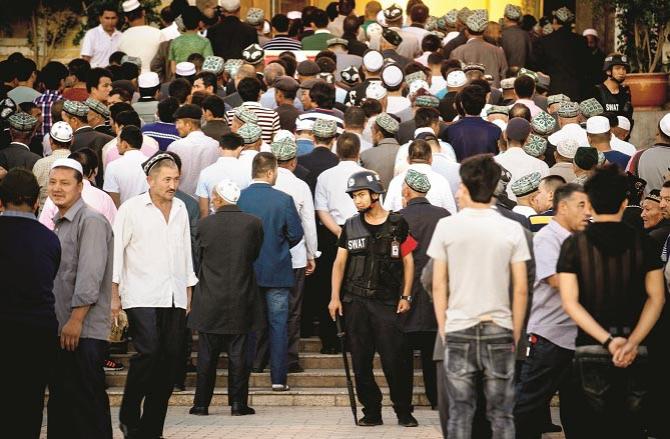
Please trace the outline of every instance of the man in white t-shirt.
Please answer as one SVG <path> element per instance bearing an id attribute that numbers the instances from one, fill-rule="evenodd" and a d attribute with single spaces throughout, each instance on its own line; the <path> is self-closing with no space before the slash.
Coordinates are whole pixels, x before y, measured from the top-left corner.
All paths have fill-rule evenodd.
<path id="1" fill-rule="evenodd" d="M 138 0 L 127 0 L 123 2 L 122 7 L 129 25 L 128 29 L 124 31 L 119 41 L 118 50 L 122 51 L 129 56 L 139 57 L 141 60 L 141 68 L 142 72 L 146 72 L 150 71 L 150 64 L 157 51 L 160 44 L 165 38 L 159 29 L 146 24 L 145 13 Z"/>
<path id="2" fill-rule="evenodd" d="M 117 140 L 118 144 L 117 148 L 121 156 L 118 160 L 111 162 L 106 169 L 103 190 L 108 193 L 114 202 L 117 208 L 128 199 L 147 191 L 148 187 L 146 176 L 142 168 L 142 164 L 148 159 L 140 150 L 143 138 L 140 129 L 135 126 L 129 125 L 123 128 Z"/>
<path id="3" fill-rule="evenodd" d="M 118 22 L 118 16 L 117 5 L 112 3 L 104 3 L 99 16 L 99 25 L 87 31 L 82 42 L 81 57 L 89 62 L 92 68 L 105 67 L 109 66 L 109 58 L 112 53 L 116 52 L 119 45 L 122 34 L 116 27 Z"/>
<path id="4" fill-rule="evenodd" d="M 489 155 L 478 155 L 463 161 L 460 170 L 462 182 L 459 190 L 458 203 L 461 209 L 458 213 L 442 219 L 437 225 L 427 253 L 434 261 L 433 296 L 439 334 L 445 343 L 445 359 L 446 383 L 449 407 L 448 437 L 472 437 L 472 423 L 478 395 L 477 389 L 480 384 L 488 401 L 487 416 L 499 437 L 514 437 L 515 431 L 513 418 L 515 347 L 521 336 L 527 301 L 526 261 L 530 259 L 528 245 L 521 226 L 490 208 L 494 191 L 501 176 L 501 169 Z M 513 292 L 510 301 L 510 280 Z"/>

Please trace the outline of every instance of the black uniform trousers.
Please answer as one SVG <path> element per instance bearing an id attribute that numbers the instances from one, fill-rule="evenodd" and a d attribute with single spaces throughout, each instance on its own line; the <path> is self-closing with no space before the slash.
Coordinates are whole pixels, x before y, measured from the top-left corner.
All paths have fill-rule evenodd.
<path id="1" fill-rule="evenodd" d="M 374 378 L 373 365 L 375 350 L 379 353 L 384 374 L 389 386 L 391 398 L 395 412 L 399 415 L 411 413 L 412 395 L 412 364 L 408 350 L 407 337 L 403 331 L 396 312 L 396 305 L 385 305 L 382 301 L 349 296 L 344 298 L 343 309 L 348 344 L 351 353 L 358 399 L 363 406 L 363 413 L 372 417 L 381 417 L 382 394 Z"/>
<path id="2" fill-rule="evenodd" d="M 228 393 L 229 405 L 236 402 L 247 406 L 250 370 L 245 357 L 247 349 L 248 339 L 248 334 L 216 334 L 199 332 L 197 370 L 197 387 L 194 399 L 194 406 L 201 407 L 209 407 L 215 386 L 217 365 L 220 353 L 224 350 L 228 355 Z"/>
<path id="3" fill-rule="evenodd" d="M 432 407 L 437 407 L 438 403 L 436 377 L 436 365 L 433 359 L 433 353 L 436 335 L 436 331 L 424 331 L 420 332 L 411 332 L 407 333 L 409 348 L 410 361 L 413 363 L 414 357 L 414 350 L 419 350 L 420 352 L 425 393 Z"/>
<path id="4" fill-rule="evenodd" d="M 331 297 L 331 277 L 333 264 L 337 253 L 337 237 L 330 232 L 325 226 L 317 223 L 317 234 L 319 245 L 319 249 L 322 253 L 317 262 L 315 271 L 306 281 L 306 289 L 307 289 L 305 314 L 303 314 L 303 319 L 310 321 L 315 317 L 319 324 L 318 334 L 321 340 L 323 348 L 328 349 L 334 348 L 339 351 L 340 347 L 336 327 L 329 314 L 328 307 Z"/>
<path id="5" fill-rule="evenodd" d="M 104 340 L 81 338 L 78 347 L 72 352 L 62 349 L 58 349 L 53 379 L 49 386 L 48 417 L 48 438 L 77 438 L 86 439 L 91 438 L 112 439 L 112 432 L 109 401 L 105 388 L 105 374 L 102 366 L 107 353 L 108 342 Z"/>
<path id="6" fill-rule="evenodd" d="M 188 326 L 188 315 L 186 318 L 186 326 L 182 334 L 183 340 L 181 344 L 182 349 L 180 353 L 176 368 L 174 383 L 175 386 L 184 386 L 187 372 L 188 365 L 191 364 L 191 356 L 193 340 L 193 332 Z"/>
<path id="7" fill-rule="evenodd" d="M 129 322 L 130 334 L 137 353 L 131 358 L 122 402 L 119 415 L 120 421 L 129 431 L 131 437 L 158 439 L 162 434 L 169 399 L 171 395 L 178 362 L 182 360 L 181 356 L 185 321 L 185 310 L 180 308 L 159 308 L 142 307 L 126 309 Z"/>
<path id="8" fill-rule="evenodd" d="M 55 329 L 42 329 L 6 322 L 0 325 L 0 334 L 17 334 L 17 337 L 8 337 L 5 348 L 7 353 L 12 352 L 16 357 L 15 361 L 6 358 L 0 362 L 0 376 L 6 377 L 3 387 L 1 400 L 0 421 L 4 435 L 9 438 L 17 438 L 36 439 L 40 437 L 43 413 L 45 389 L 52 375 L 55 364 L 57 348 L 57 338 L 55 334 Z"/>

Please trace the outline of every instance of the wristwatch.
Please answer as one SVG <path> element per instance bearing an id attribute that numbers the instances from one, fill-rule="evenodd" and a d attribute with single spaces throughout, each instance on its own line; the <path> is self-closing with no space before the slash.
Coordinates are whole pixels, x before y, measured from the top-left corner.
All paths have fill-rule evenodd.
<path id="1" fill-rule="evenodd" d="M 607 350 L 609 350 L 609 346 L 613 339 L 612 335 L 610 334 L 606 340 L 602 343 L 602 346 Z"/>
<path id="2" fill-rule="evenodd" d="M 409 303 L 411 304 L 413 300 L 413 296 L 409 295 L 411 296 L 401 296 L 401 300 L 405 300 Z"/>

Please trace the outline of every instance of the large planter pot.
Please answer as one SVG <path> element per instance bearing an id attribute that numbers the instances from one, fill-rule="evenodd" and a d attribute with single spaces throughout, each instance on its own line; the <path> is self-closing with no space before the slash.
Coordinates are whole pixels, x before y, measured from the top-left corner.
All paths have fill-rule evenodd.
<path id="1" fill-rule="evenodd" d="M 635 109 L 650 108 L 660 108 L 667 100 L 668 76 L 667 72 L 661 73 L 643 73 L 627 74 L 625 84 L 629 86 L 631 92 L 632 102 Z"/>

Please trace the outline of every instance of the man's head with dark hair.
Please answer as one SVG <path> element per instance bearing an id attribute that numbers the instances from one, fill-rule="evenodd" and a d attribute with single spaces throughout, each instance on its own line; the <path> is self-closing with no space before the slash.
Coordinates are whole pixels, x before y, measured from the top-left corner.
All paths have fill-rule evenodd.
<path id="1" fill-rule="evenodd" d="M 122 79 L 126 80 L 131 81 L 138 78 L 140 73 L 140 68 L 136 64 L 129 62 L 125 62 L 121 64 L 119 71 Z"/>
<path id="2" fill-rule="evenodd" d="M 412 6 L 409 13 L 412 23 L 421 24 L 425 24 L 429 15 L 429 8 L 424 4 L 417 4 Z"/>
<path id="3" fill-rule="evenodd" d="M 461 97 L 461 105 L 466 114 L 470 116 L 479 116 L 486 103 L 486 93 L 481 87 L 474 85 L 467 85 L 459 93 Z"/>
<path id="4" fill-rule="evenodd" d="M 195 52 L 197 53 L 193 53 L 188 56 L 186 61 L 191 63 L 195 65 L 196 71 L 200 71 L 204 62 L 204 57 L 202 54 Z"/>
<path id="5" fill-rule="evenodd" d="M 416 128 L 420 128 L 431 127 L 435 124 L 439 123 L 440 115 L 439 111 L 435 108 L 419 108 L 416 112 L 414 117 Z"/>
<path id="6" fill-rule="evenodd" d="M 83 177 L 88 179 L 93 177 L 99 165 L 99 161 L 96 152 L 89 148 L 82 148 L 72 153 L 67 157 L 75 160 L 81 164 L 83 172 Z"/>
<path id="7" fill-rule="evenodd" d="M 285 14 L 276 14 L 271 21 L 271 25 L 277 33 L 284 34 L 288 32 L 290 22 L 288 18 Z"/>
<path id="8" fill-rule="evenodd" d="M 521 75 L 515 79 L 514 84 L 514 89 L 518 99 L 531 99 L 535 91 L 535 80 L 527 75 Z"/>
<path id="9" fill-rule="evenodd" d="M 314 59 L 317 64 L 318 64 L 319 59 L 323 58 L 324 57 L 328 58 L 334 62 L 337 62 L 337 55 L 333 52 L 329 50 L 325 50 L 318 52 Z"/>
<path id="10" fill-rule="evenodd" d="M 343 24 L 343 35 L 349 36 L 353 36 L 357 35 L 360 24 L 360 20 L 354 15 L 349 15 L 344 19 Z"/>
<path id="11" fill-rule="evenodd" d="M 509 113 L 509 119 L 517 117 L 525 119 L 529 122 L 531 121 L 531 113 L 529 108 L 525 105 L 520 103 L 516 103 L 510 108 Z"/>
<path id="12" fill-rule="evenodd" d="M 112 74 L 107 69 L 99 68 L 90 69 L 86 82 L 86 88 L 92 98 L 96 99 L 102 102 L 106 102 L 109 96 L 109 94 L 112 88 Z"/>
<path id="13" fill-rule="evenodd" d="M 278 164 L 276 157 L 272 153 L 268 152 L 260 152 L 255 155 L 252 164 L 252 178 L 257 179 L 267 179 L 272 180 L 271 173 L 272 171 L 275 175 L 274 177 L 276 180 L 276 173 Z"/>
<path id="14" fill-rule="evenodd" d="M 434 53 L 429 54 L 427 58 L 427 62 L 429 66 L 437 68 L 437 65 L 441 67 L 443 60 L 444 62 L 444 57 L 439 53 L 438 52 L 434 52 Z"/>
<path id="15" fill-rule="evenodd" d="M 45 65 L 38 75 L 38 83 L 40 83 L 48 90 L 57 90 L 61 88 L 65 79 L 68 75 L 68 70 L 61 62 L 51 61 Z"/>
<path id="16" fill-rule="evenodd" d="M 145 15 L 144 9 L 141 7 L 128 12 L 126 12 L 125 15 L 127 22 L 132 22 L 141 19 L 143 19 Z"/>
<path id="17" fill-rule="evenodd" d="M 491 87 L 487 80 L 481 79 L 474 79 L 470 81 L 469 80 L 470 85 L 475 85 L 481 87 L 484 91 L 487 94 L 491 92 Z"/>
<path id="18" fill-rule="evenodd" d="M 356 5 L 355 0 L 339 0 L 338 9 L 339 15 L 348 16 L 353 12 L 356 7 Z"/>
<path id="19" fill-rule="evenodd" d="M 309 18 L 311 18 L 311 22 L 315 25 L 317 29 L 322 29 L 327 27 L 329 23 L 329 18 L 326 12 L 320 9 L 315 9 Z"/>
<path id="20" fill-rule="evenodd" d="M 569 183 L 558 186 L 554 191 L 553 204 L 552 209 L 555 213 L 559 211 L 559 207 L 561 202 L 571 197 L 575 193 L 585 193 L 585 192 L 582 186 L 576 183 Z"/>
<path id="21" fill-rule="evenodd" d="M 360 150 L 360 140 L 358 136 L 354 133 L 344 132 L 338 138 L 336 144 L 336 152 L 338 157 L 342 160 L 357 160 L 359 156 Z"/>
<path id="22" fill-rule="evenodd" d="M 207 94 L 212 94 L 216 93 L 217 85 L 217 78 L 215 74 L 211 72 L 206 71 L 202 71 L 195 76 L 192 88 L 192 92 L 203 92 Z"/>
<path id="23" fill-rule="evenodd" d="M 592 207 L 596 215 L 610 215 L 622 213 L 627 204 L 628 180 L 616 164 L 609 164 L 596 169 L 593 174 L 584 185 L 584 189 L 588 195 Z"/>
<path id="24" fill-rule="evenodd" d="M 522 18 L 520 23 L 520 27 L 524 30 L 528 32 L 532 30 L 535 25 L 537 24 L 537 20 L 533 15 L 529 14 L 525 14 Z"/>
<path id="25" fill-rule="evenodd" d="M 202 91 L 196 91 L 191 94 L 189 99 L 189 103 L 195 105 L 199 107 L 202 107 L 202 103 L 204 100 L 208 95 L 208 94 Z"/>
<path id="26" fill-rule="evenodd" d="M 26 82 L 30 80 L 30 79 L 36 71 L 36 65 L 34 61 L 28 58 L 25 58 L 16 62 L 16 77 L 19 82 Z"/>
<path id="27" fill-rule="evenodd" d="M 279 60 L 283 61 L 283 64 L 285 69 L 285 73 L 287 76 L 294 77 L 297 67 L 297 62 L 295 58 L 288 56 L 281 56 L 280 55 Z"/>
<path id="28" fill-rule="evenodd" d="M 179 108 L 179 101 L 174 97 L 169 97 L 164 99 L 158 103 L 157 113 L 160 121 L 167 123 L 174 123 L 174 115 L 175 111 Z"/>
<path id="29" fill-rule="evenodd" d="M 89 62 L 81 58 L 74 58 L 68 65 L 68 71 L 70 75 L 75 77 L 77 81 L 82 82 L 87 82 L 91 67 Z"/>
<path id="30" fill-rule="evenodd" d="M 213 118 L 220 119 L 224 117 L 225 113 L 225 104 L 222 98 L 216 95 L 208 95 L 203 101 L 201 107 L 202 107 L 205 118 Z"/>
<path id="31" fill-rule="evenodd" d="M 168 90 L 169 96 L 174 97 L 178 100 L 180 104 L 184 104 L 188 96 L 191 92 L 192 85 L 189 81 L 183 78 L 177 78 L 170 83 Z"/>
<path id="32" fill-rule="evenodd" d="M 110 97 L 109 101 L 112 101 L 116 94 L 119 97 L 115 99 L 113 103 L 120 102 L 130 102 L 132 98 L 132 95 L 124 88 L 112 88 L 109 95 Z"/>
<path id="33" fill-rule="evenodd" d="M 423 52 L 436 52 L 442 47 L 442 43 L 440 39 L 437 35 L 432 34 L 428 34 L 421 40 L 421 48 Z"/>
<path id="34" fill-rule="evenodd" d="M 120 102 L 122 103 L 117 103 L 112 105 L 110 108 L 110 117 L 112 121 L 116 121 L 117 116 L 121 113 L 123 112 L 130 111 L 134 111 L 132 105 L 126 102 Z"/>
<path id="35" fill-rule="evenodd" d="M 0 62 L 0 79 L 3 83 L 15 85 L 13 84 L 17 79 L 17 61 L 4 60 Z"/>
<path id="36" fill-rule="evenodd" d="M 327 6 L 325 10 L 326 13 L 330 21 L 333 21 L 338 15 L 338 3 L 336 2 L 330 2 Z"/>
<path id="37" fill-rule="evenodd" d="M 160 17 L 162 21 L 166 26 L 172 24 L 176 18 L 175 14 L 170 6 L 165 6 L 167 7 L 163 7 L 160 11 Z"/>
<path id="38" fill-rule="evenodd" d="M 317 104 L 318 108 L 327 109 L 332 109 L 335 103 L 335 99 L 336 91 L 334 85 L 323 82 L 317 82 L 312 87 L 309 92 L 310 99 Z"/>
<path id="39" fill-rule="evenodd" d="M 345 130 L 361 130 L 365 128 L 366 116 L 365 112 L 362 108 L 355 106 L 351 106 L 347 108 L 344 114 L 344 126 Z"/>
<path id="40" fill-rule="evenodd" d="M 411 142 L 408 148 L 408 159 L 410 163 L 430 163 L 432 159 L 432 150 L 430 145 L 424 140 L 418 139 Z"/>
<path id="41" fill-rule="evenodd" d="M 472 201 L 476 203 L 490 203 L 492 197 L 500 179 L 502 171 L 501 167 L 496 163 L 491 154 L 480 154 L 465 159 L 462 163 L 459 172 L 463 186 L 467 189 L 467 194 Z"/>
<path id="42" fill-rule="evenodd" d="M 137 149 L 141 148 L 143 140 L 142 133 L 138 127 L 133 125 L 125 125 L 122 129 L 119 137 L 121 141 L 127 143 L 128 146 L 133 149 Z"/>
<path id="43" fill-rule="evenodd" d="M 0 200 L 6 210 L 36 211 L 37 206 L 37 202 L 40 190 L 37 180 L 33 173 L 26 169 L 20 167 L 11 169 L 0 183 Z"/>
<path id="44" fill-rule="evenodd" d="M 459 60 L 453 59 L 443 60 L 440 70 L 441 74 L 444 79 L 446 79 L 447 75 L 453 70 L 459 70 L 461 69 L 461 65 Z"/>
<path id="45" fill-rule="evenodd" d="M 141 121 L 137 112 L 133 110 L 129 111 L 124 111 L 116 115 L 114 121 L 119 127 L 134 126 L 138 128 L 141 127 Z"/>
<path id="46" fill-rule="evenodd" d="M 369 118 L 376 115 L 380 114 L 382 111 L 382 105 L 378 100 L 374 99 L 367 99 L 362 103 L 361 107 L 364 111 L 367 117 Z M 377 124 L 374 124 L 373 127 L 377 126 Z M 388 137 L 394 137 L 393 135 Z"/>
<path id="47" fill-rule="evenodd" d="M 244 78 L 239 81 L 237 86 L 237 90 L 241 98 L 245 102 L 258 102 L 262 88 L 260 81 L 256 78 Z"/>
<path id="48" fill-rule="evenodd" d="M 181 15 L 184 26 L 187 30 L 197 30 L 202 19 L 202 15 L 199 9 L 195 6 L 189 6 L 184 9 Z"/>
<path id="49" fill-rule="evenodd" d="M 108 62 L 111 65 L 120 65 L 123 58 L 126 55 L 125 52 L 119 51 L 117 51 L 112 53 L 109 57 Z"/>

